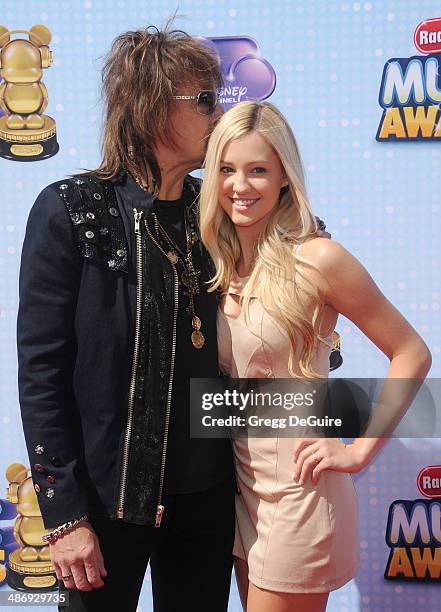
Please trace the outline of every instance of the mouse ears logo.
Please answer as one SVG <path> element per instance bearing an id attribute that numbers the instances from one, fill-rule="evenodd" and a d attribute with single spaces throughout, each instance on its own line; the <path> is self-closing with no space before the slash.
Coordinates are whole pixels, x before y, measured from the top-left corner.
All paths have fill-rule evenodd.
<path id="1" fill-rule="evenodd" d="M 219 93 L 220 103 L 225 110 L 237 103 L 244 100 L 254 100 L 259 101 L 268 98 L 274 91 L 276 84 L 276 76 L 273 67 L 261 54 L 258 42 L 250 36 L 231 36 L 227 37 L 196 37 L 210 48 L 218 58 L 221 68 L 224 81 L 224 85 Z"/>
<path id="2" fill-rule="evenodd" d="M 387 544 L 391 549 L 384 576 L 388 580 L 439 582 L 441 575 L 441 502 L 436 500 L 441 497 L 441 465 L 431 465 L 422 469 L 417 478 L 417 486 L 421 494 L 430 499 L 403 500 L 396 500 L 390 505 L 385 539 Z"/>
<path id="3" fill-rule="evenodd" d="M 383 73 L 379 96 L 379 104 L 384 110 L 376 136 L 376 141 L 420 141 L 435 140 L 441 138 L 441 85 L 440 81 L 441 59 L 441 18 L 426 20 L 418 25 L 414 34 L 414 42 L 417 49 L 428 56 L 413 56 L 409 58 L 392 58 L 386 62 Z"/>

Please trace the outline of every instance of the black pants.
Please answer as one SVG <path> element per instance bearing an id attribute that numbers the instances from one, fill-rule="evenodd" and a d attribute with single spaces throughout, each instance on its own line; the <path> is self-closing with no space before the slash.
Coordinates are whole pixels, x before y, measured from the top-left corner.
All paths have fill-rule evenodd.
<path id="1" fill-rule="evenodd" d="M 158 612 L 182 612 L 187 609 L 196 612 L 227 612 L 232 566 L 232 549 L 234 538 L 234 482 L 228 480 L 205 491 L 164 497 L 165 511 L 160 528 L 125 523 L 119 520 L 103 519 L 90 519 L 97 534 L 108 575 L 103 578 L 104 586 L 87 592 L 65 588 L 63 583 L 59 582 L 60 593 L 68 592 L 70 605 L 58 608 L 60 612 L 99 612 L 112 611 L 136 612 L 137 605 L 148 562 L 150 561 L 154 610 Z"/>

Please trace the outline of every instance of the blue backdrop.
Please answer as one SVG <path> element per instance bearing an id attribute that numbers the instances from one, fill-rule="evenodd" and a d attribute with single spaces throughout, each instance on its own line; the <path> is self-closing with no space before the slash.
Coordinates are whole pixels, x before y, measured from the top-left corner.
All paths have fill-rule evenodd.
<path id="1" fill-rule="evenodd" d="M 12 463 L 28 463 L 20 421 L 16 383 L 15 327 L 20 252 L 29 210 L 38 192 L 47 184 L 81 168 L 98 165 L 101 110 L 99 95 L 101 60 L 117 33 L 151 24 L 160 26 L 178 8 L 177 27 L 207 37 L 250 36 L 257 41 L 261 55 L 275 71 L 277 83 L 270 99 L 288 116 L 303 154 L 311 202 L 316 213 L 325 220 L 332 235 L 361 260 L 387 296 L 423 336 L 434 356 L 430 377 L 441 377 L 440 338 L 440 153 L 439 138 L 409 142 L 375 140 L 383 112 L 378 100 L 383 70 L 390 59 L 423 55 L 416 49 L 412 35 L 421 21 L 441 16 L 438 3 L 431 0 L 397 0 L 362 2 L 311 0 L 179 0 L 126 0 L 120 3 L 109 0 L 1 0 L 0 23 L 11 29 L 24 28 L 43 22 L 52 32 L 53 67 L 44 71 L 43 79 L 50 93 L 47 113 L 57 121 L 60 152 L 51 159 L 27 164 L 0 159 L 1 208 L 0 221 L 0 433 L 0 489 L 6 489 L 5 469 Z M 388 509 L 393 500 L 421 498 L 415 481 L 421 468 L 439 462 L 441 444 L 437 439 L 413 440 L 392 440 L 365 473 L 355 476 L 359 496 L 361 569 L 356 579 L 330 596 L 330 612 L 439 609 L 439 584 L 383 579 L 389 552 L 385 537 Z M 341 317 L 337 329 L 341 335 L 344 364 L 337 374 L 345 377 L 385 376 L 389 361 L 348 321 Z M 150 578 L 147 573 L 139 605 L 141 612 L 151 611 Z M 230 611 L 241 610 L 236 589 L 233 582 Z M 0 528 L 14 523 L 5 519 Z M 3 584 L 0 591 L 10 588 Z"/>

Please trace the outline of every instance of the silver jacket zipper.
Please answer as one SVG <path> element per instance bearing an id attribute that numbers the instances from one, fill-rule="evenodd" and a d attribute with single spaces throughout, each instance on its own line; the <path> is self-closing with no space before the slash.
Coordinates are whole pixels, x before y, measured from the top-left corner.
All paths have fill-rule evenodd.
<path id="1" fill-rule="evenodd" d="M 162 502 L 165 468 L 166 457 L 170 416 L 170 412 L 173 384 L 176 348 L 176 332 L 179 294 L 178 291 L 178 274 L 175 266 L 170 260 L 165 252 L 151 233 L 146 220 L 145 222 L 146 230 L 151 240 L 164 255 L 172 266 L 174 274 L 174 302 L 173 325 L 172 352 L 171 356 L 169 385 L 168 390 L 164 434 L 159 487 L 156 516 L 155 523 L 155 527 L 160 527 L 165 508 Z"/>
<path id="2" fill-rule="evenodd" d="M 134 208 L 134 229 L 136 240 L 136 259 L 137 281 L 136 308 L 135 331 L 134 350 L 133 355 L 131 380 L 129 390 L 128 413 L 123 452 L 122 468 L 117 513 L 117 518 L 123 518 L 128 463 L 130 440 L 132 429 L 133 412 L 136 382 L 136 377 L 139 353 L 142 300 L 142 284 L 143 280 L 142 269 L 142 251 L 141 228 L 141 219 L 143 212 Z"/>

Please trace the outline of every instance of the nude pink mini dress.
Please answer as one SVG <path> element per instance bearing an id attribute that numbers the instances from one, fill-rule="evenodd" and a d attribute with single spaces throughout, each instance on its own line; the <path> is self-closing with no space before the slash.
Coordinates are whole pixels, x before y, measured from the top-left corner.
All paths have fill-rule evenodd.
<path id="1" fill-rule="evenodd" d="M 295 465 L 292 456 L 296 439 L 284 437 L 261 438 L 236 438 L 233 443 L 238 482 L 241 494 L 236 496 L 236 530 L 233 554 L 248 563 L 250 583 L 271 591 L 309 593 L 333 591 L 349 581 L 357 572 L 359 560 L 357 497 L 351 474 L 327 470 L 321 474 L 317 486 L 312 484 L 309 476 L 303 486 L 294 480 Z M 237 318 L 225 315 L 219 307 L 217 326 L 220 370 L 232 378 L 290 378 L 287 364 L 290 348 L 289 339 L 274 319 L 265 312 L 256 297 L 250 304 L 251 330 L 246 326 L 242 312 Z M 330 348 L 321 342 L 317 344 L 313 367 L 328 376 Z M 234 275 L 226 293 L 240 295 L 248 278 Z M 299 344 L 295 355 L 301 353 Z"/>

